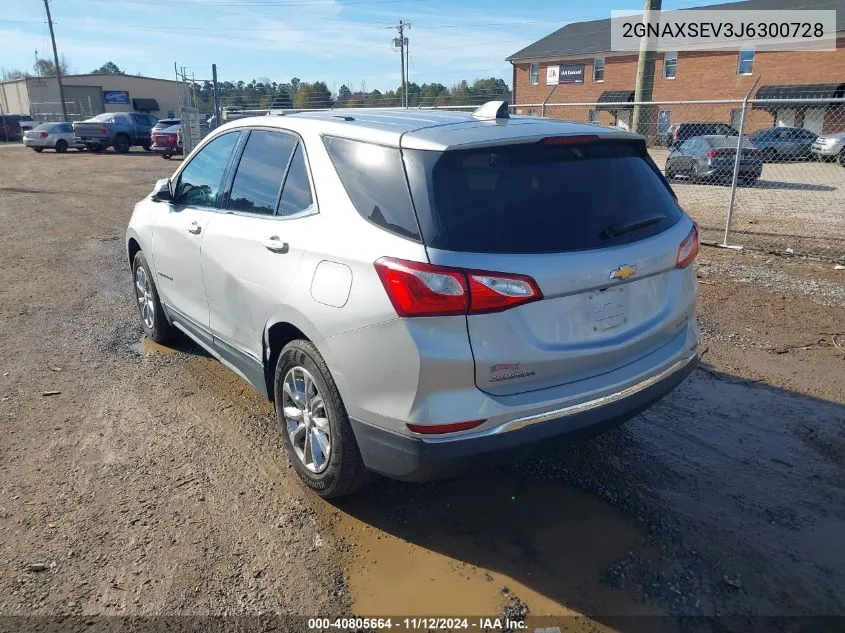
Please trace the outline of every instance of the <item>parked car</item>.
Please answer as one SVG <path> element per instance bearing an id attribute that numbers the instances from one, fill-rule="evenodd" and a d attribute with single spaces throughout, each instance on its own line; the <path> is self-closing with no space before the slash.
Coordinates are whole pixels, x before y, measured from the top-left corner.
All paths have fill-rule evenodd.
<path id="1" fill-rule="evenodd" d="M 664 143 L 667 148 L 676 148 L 685 141 L 691 138 L 701 136 L 738 136 L 738 131 L 730 125 L 718 122 L 687 122 L 670 125 L 664 137 Z"/>
<path id="2" fill-rule="evenodd" d="M 152 143 L 151 150 L 159 154 L 165 159 L 169 159 L 174 155 L 183 153 L 183 149 L 181 141 L 180 125 L 176 124 L 162 129 L 154 129 L 152 133 Z"/>
<path id="3" fill-rule="evenodd" d="M 644 138 L 621 130 L 547 119 L 508 118 L 506 102 L 491 102 L 472 113 L 339 110 L 240 119 L 216 129 L 133 210 L 125 243 L 144 331 L 154 341 L 166 341 L 176 330 L 184 333 L 274 401 L 284 447 L 298 476 L 322 497 L 337 497 L 365 484 L 369 471 L 416 482 L 523 455 L 530 446 L 602 431 L 631 418 L 675 388 L 697 366 L 696 281 L 692 263 L 699 249 L 698 230 L 647 153 Z"/>
<path id="4" fill-rule="evenodd" d="M 11 141 L 22 139 L 21 121 L 32 120 L 28 115 L 12 114 L 0 114 L 0 141 Z"/>
<path id="5" fill-rule="evenodd" d="M 85 149 L 84 144 L 75 139 L 72 124 L 68 122 L 45 122 L 38 125 L 33 129 L 24 132 L 23 139 L 24 145 L 39 153 L 46 149 L 52 149 L 60 153 L 66 152 L 68 148 Z"/>
<path id="6" fill-rule="evenodd" d="M 690 180 L 709 182 L 717 182 L 732 178 L 735 164 L 739 137 L 711 136 L 701 136 L 686 140 L 680 147 L 672 151 L 666 160 L 665 171 L 666 178 L 670 180 L 682 175 Z M 738 180 L 741 184 L 753 185 L 761 175 L 763 163 L 757 149 L 753 146 L 744 143 L 739 167 Z"/>
<path id="7" fill-rule="evenodd" d="M 21 130 L 21 134 L 23 134 L 27 131 L 32 129 L 38 125 L 39 123 L 32 118 L 31 116 L 27 115 L 22 115 L 19 120 L 19 125 Z"/>
<path id="8" fill-rule="evenodd" d="M 128 113 L 102 113 L 82 122 L 77 122 L 73 124 L 76 135 L 86 146 L 91 151 L 98 152 L 113 146 L 115 151 L 119 153 L 127 153 L 132 146 L 142 146 L 145 150 L 149 151 L 151 147 L 151 130 L 158 121 L 154 116 L 143 113 L 130 112 Z"/>
<path id="9" fill-rule="evenodd" d="M 811 147 L 811 153 L 817 158 L 821 160 L 834 160 L 838 159 L 840 165 L 845 166 L 845 131 L 842 132 L 820 136 L 815 140 Z"/>
<path id="10" fill-rule="evenodd" d="M 811 148 L 818 136 L 812 131 L 800 128 L 781 126 L 760 130 L 750 135 L 749 138 L 754 146 L 759 150 L 761 158 L 765 161 L 805 159 L 811 157 Z"/>

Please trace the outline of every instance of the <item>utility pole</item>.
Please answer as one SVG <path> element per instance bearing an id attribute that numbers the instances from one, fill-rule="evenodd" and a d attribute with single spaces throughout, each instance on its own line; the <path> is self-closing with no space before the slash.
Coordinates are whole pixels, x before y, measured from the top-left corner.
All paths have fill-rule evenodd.
<path id="1" fill-rule="evenodd" d="M 64 90 L 61 71 L 54 33 L 49 4 L 49 0 L 44 0 L 46 12 L 52 44 L 56 74 L 58 84 L 63 120 L 64 122 L 68 121 L 67 109 L 64 96 Z"/>
<path id="2" fill-rule="evenodd" d="M 404 28 L 410 28 L 410 24 L 404 23 L 400 20 L 399 25 L 395 27 L 398 31 L 399 37 L 393 40 L 394 49 L 400 51 L 401 75 L 400 98 L 404 107 L 408 107 L 408 84 L 406 76 L 406 55 L 408 40 L 404 34 Z M 408 75 L 409 73 L 409 65 L 408 67 Z"/>
<path id="3" fill-rule="evenodd" d="M 655 67 L 657 53 L 651 45 L 653 41 L 647 33 L 640 41 L 634 101 L 635 101 L 632 116 L 632 129 L 642 135 L 648 136 L 651 116 L 651 106 L 637 105 L 642 102 L 648 102 L 652 100 Z M 644 0 L 643 23 L 647 27 L 650 22 L 651 12 L 661 10 L 662 0 Z"/>
<path id="4" fill-rule="evenodd" d="M 214 115 L 215 127 L 220 126 L 220 105 L 217 78 L 217 68 L 216 64 L 212 64 L 212 84 L 213 88 L 214 110 Z"/>
<path id="5" fill-rule="evenodd" d="M 405 57 L 405 108 L 409 107 L 409 95 L 410 73 L 409 46 L 409 39 L 404 37 L 403 46 Z M 406 24 L 409 31 L 411 27 L 410 24 Z"/>

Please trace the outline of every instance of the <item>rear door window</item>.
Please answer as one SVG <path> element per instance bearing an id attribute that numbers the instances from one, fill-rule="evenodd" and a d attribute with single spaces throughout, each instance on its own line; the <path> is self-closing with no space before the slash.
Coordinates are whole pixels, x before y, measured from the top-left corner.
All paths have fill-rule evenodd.
<path id="1" fill-rule="evenodd" d="M 650 237 L 674 225 L 682 216 L 673 194 L 641 142 L 596 141 L 561 144 L 534 143 L 441 152 L 405 150 L 408 174 L 425 243 L 438 249 L 485 253 L 554 253 L 610 247 Z M 425 166 L 426 178 L 421 175 L 420 166 Z"/>
<path id="2" fill-rule="evenodd" d="M 287 167 L 298 140 L 290 134 L 258 130 L 251 132 L 239 162 L 229 197 L 227 209 L 237 211 L 273 215 Z"/>

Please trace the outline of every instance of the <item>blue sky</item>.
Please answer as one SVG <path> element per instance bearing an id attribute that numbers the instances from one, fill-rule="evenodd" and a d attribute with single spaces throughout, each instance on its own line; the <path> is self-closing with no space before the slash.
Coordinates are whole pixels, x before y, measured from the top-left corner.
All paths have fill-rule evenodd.
<path id="1" fill-rule="evenodd" d="M 333 91 L 345 83 L 355 91 L 363 86 L 383 90 L 400 84 L 399 55 L 391 50 L 392 26 L 401 19 L 412 24 L 410 31 L 411 80 L 420 83 L 438 81 L 449 86 L 463 79 L 498 76 L 510 83 L 512 70 L 503 58 L 569 22 L 608 17 L 611 9 L 640 9 L 642 0 L 593 0 L 589 2 L 550 0 L 50 0 L 60 54 L 64 54 L 74 72 L 85 73 L 111 60 L 128 73 L 171 78 L 174 60 L 201 78 L 210 78 L 212 61 L 217 63 L 220 80 L 248 80 L 265 77 L 281 82 L 297 76 L 304 81 L 324 80 Z M 36 48 L 41 56 L 52 56 L 43 5 L 39 0 L 2 0 L 0 8 L 0 66 L 31 71 Z M 664 1 L 664 9 L 707 4 L 693 0 Z"/>

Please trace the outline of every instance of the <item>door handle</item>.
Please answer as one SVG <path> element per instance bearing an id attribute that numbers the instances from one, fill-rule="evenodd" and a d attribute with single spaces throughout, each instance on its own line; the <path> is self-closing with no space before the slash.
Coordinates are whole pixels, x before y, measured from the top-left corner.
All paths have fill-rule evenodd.
<path id="1" fill-rule="evenodd" d="M 279 237 L 274 235 L 267 239 L 262 242 L 262 244 L 266 249 L 271 251 L 271 252 L 283 254 L 288 252 L 289 246 L 286 242 L 282 242 Z"/>
<path id="2" fill-rule="evenodd" d="M 189 232 L 196 235 L 200 233 L 202 229 L 203 228 L 197 224 L 199 223 L 195 221 L 187 228 L 188 232 Z"/>

